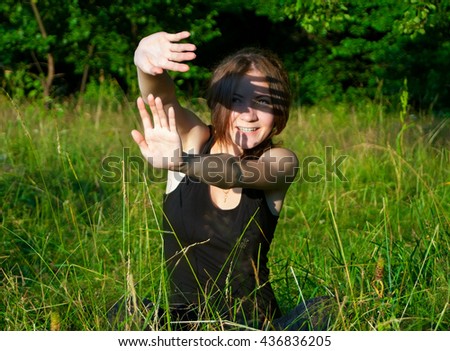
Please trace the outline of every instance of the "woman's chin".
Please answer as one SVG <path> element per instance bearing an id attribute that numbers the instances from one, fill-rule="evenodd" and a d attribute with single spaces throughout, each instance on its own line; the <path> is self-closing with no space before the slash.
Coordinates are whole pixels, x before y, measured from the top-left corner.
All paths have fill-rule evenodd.
<path id="1" fill-rule="evenodd" d="M 241 142 L 239 143 L 234 143 L 242 150 L 249 150 L 254 148 L 258 146 L 260 144 L 258 143 L 245 142 Z"/>
<path id="2" fill-rule="evenodd" d="M 234 142 L 236 146 L 243 150 L 247 150 L 252 149 L 258 146 L 262 142 L 258 139 L 257 139 L 241 135 L 242 134 L 237 134 L 236 136 L 235 134 Z"/>

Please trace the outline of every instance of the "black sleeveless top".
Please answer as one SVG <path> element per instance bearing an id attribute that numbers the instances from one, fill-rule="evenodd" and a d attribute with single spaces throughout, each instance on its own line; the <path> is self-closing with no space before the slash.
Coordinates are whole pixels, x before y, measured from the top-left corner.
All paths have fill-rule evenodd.
<path id="1" fill-rule="evenodd" d="M 175 190 L 164 196 L 163 212 L 164 249 L 171 289 L 169 300 L 171 305 L 200 305 L 206 302 L 224 317 L 229 318 L 233 316 L 248 320 L 267 320 L 280 315 L 269 279 L 269 271 L 267 267 L 267 256 L 277 223 L 278 217 L 271 213 L 262 190 L 243 188 L 240 203 L 234 209 L 226 210 L 220 209 L 212 202 L 208 185 L 186 176 Z"/>

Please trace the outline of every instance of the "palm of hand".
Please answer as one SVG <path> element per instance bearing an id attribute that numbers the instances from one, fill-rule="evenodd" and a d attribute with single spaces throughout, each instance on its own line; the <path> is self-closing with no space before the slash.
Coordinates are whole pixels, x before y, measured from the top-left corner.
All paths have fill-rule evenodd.
<path id="1" fill-rule="evenodd" d="M 133 138 L 140 148 L 142 154 L 151 165 L 156 168 L 169 169 L 171 170 L 176 168 L 181 164 L 182 148 L 182 143 L 176 127 L 175 115 L 173 107 L 169 107 L 167 114 L 160 98 L 156 98 L 149 96 L 148 101 L 151 112 L 153 116 L 153 124 L 145 105 L 143 99 L 139 98 L 137 104 L 144 128 L 144 136 L 139 132 L 135 130 L 132 133 Z"/>
<path id="2" fill-rule="evenodd" d="M 145 150 L 141 150 L 144 156 L 147 160 L 154 168 L 173 169 L 181 160 L 181 140 L 176 130 L 174 131 L 167 128 L 157 126 L 153 128 L 146 128 L 144 132 L 147 149 Z"/>
<path id="3" fill-rule="evenodd" d="M 185 72 L 189 70 L 189 66 L 182 62 L 193 60 L 196 56 L 194 52 L 196 49 L 195 45 L 187 43 L 177 43 L 180 41 L 189 37 L 190 33 L 188 32 L 180 32 L 175 34 L 171 34 L 163 32 L 159 32 L 142 39 L 135 53 L 135 64 L 144 72 L 151 75 L 157 75 L 162 73 L 165 69 L 174 71 Z"/>

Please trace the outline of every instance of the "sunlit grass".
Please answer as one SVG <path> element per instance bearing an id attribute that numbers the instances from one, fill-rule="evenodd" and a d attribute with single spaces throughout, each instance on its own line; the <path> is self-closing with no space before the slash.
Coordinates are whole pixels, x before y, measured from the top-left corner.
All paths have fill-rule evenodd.
<path id="1" fill-rule="evenodd" d="M 449 122 L 424 116 L 402 122 L 396 113 L 386 113 L 382 107 L 368 102 L 357 107 L 342 105 L 332 107 L 296 108 L 282 137 L 285 146 L 294 149 L 304 167 L 288 193 L 270 254 L 273 284 L 280 306 L 286 311 L 306 298 L 323 295 L 334 296 L 339 308 L 334 329 L 339 330 L 449 330 L 449 255 L 450 181 Z M 0 102 L 1 152 L 0 194 L 2 198 L 1 221 L 2 249 L 0 253 L 2 278 L 1 330 L 106 330 L 111 328 L 107 316 L 111 306 L 125 297 L 135 311 L 121 323 L 121 329 L 158 328 L 158 323 L 140 305 L 144 296 L 163 308 L 167 301 L 161 242 L 161 204 L 164 188 L 160 173 L 154 173 L 139 161 L 139 152 L 132 142 L 129 132 L 138 125 L 136 109 L 120 96 L 101 105 L 87 103 L 77 110 L 68 103 L 53 106 L 50 111 L 34 103 L 16 105 L 3 95 Z M 342 163 L 333 164 L 342 155 Z M 202 328 L 218 328 L 204 324 Z M 105 159 L 111 161 L 106 168 Z"/>

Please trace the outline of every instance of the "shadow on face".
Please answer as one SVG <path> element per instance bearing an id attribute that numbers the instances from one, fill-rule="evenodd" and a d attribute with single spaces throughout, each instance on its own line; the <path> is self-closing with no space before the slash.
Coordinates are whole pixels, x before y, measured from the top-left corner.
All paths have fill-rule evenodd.
<path id="1" fill-rule="evenodd" d="M 209 104 L 212 109 L 217 103 L 230 111 L 232 110 L 241 113 L 248 112 L 249 107 L 263 112 L 272 113 L 276 116 L 282 116 L 287 113 L 284 111 L 289 108 L 289 97 L 287 92 L 282 90 L 278 87 L 282 86 L 282 82 L 275 78 L 271 77 L 264 77 L 260 75 L 248 74 L 228 74 L 211 85 L 210 91 Z M 241 104 L 236 102 L 236 98 L 241 98 L 245 100 L 250 100 Z"/>

